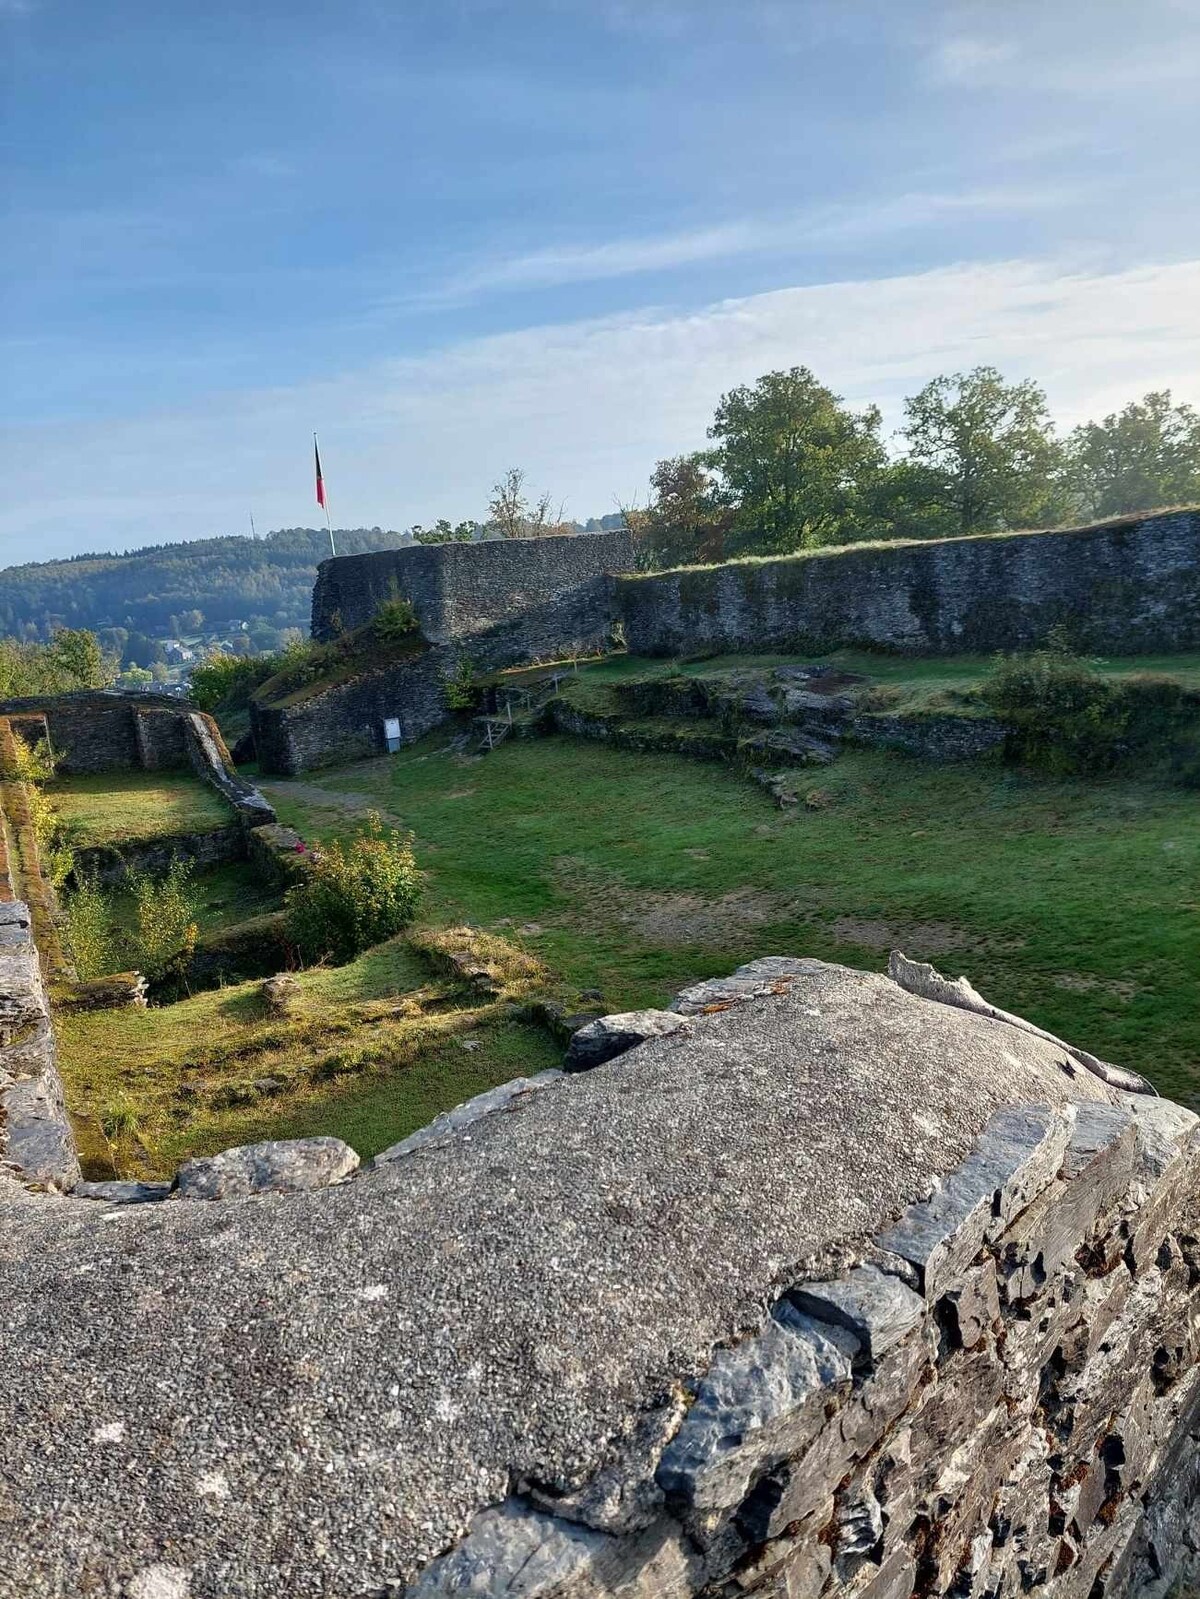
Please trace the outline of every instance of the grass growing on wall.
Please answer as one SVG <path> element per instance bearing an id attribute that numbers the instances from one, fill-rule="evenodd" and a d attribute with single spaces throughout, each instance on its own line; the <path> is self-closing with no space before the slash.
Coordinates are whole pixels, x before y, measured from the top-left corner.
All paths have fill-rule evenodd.
<path id="1" fill-rule="evenodd" d="M 940 767 L 882 753 L 852 753 L 813 775 L 804 806 L 784 814 L 730 769 L 558 739 L 506 744 L 482 761 L 454 756 L 437 733 L 398 757 L 265 787 L 284 820 L 315 836 L 334 836 L 369 805 L 414 831 L 417 857 L 427 873 L 427 917 L 517 930 L 569 987 L 602 989 L 609 1010 L 662 1004 L 679 985 L 765 953 L 802 953 L 881 970 L 891 946 L 972 978 L 987 997 L 1153 1078 L 1164 1091 L 1195 1102 L 1200 1094 L 1200 1011 L 1195 1002 L 1200 949 L 1200 810 L 1193 795 L 1124 780 L 1101 783 L 1049 780 L 990 765 Z"/>
<path id="2" fill-rule="evenodd" d="M 230 825 L 234 818 L 230 808 L 215 791 L 190 774 L 180 772 L 118 771 L 56 779 L 47 791 L 76 847 L 118 844 L 123 840 L 146 839 L 183 833 L 207 831 Z"/>

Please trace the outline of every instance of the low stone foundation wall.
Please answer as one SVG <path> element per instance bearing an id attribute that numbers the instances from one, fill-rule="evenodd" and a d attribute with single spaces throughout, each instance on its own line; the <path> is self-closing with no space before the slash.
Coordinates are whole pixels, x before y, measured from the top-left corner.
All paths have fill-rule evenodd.
<path id="1" fill-rule="evenodd" d="M 290 704 L 251 703 L 251 722 L 261 771 L 292 777 L 312 768 L 366 758 L 385 753 L 384 723 L 389 717 L 399 720 L 403 742 L 411 742 L 450 717 L 445 701 L 445 676 L 453 671 L 459 655 L 455 650 L 431 648 L 417 656 L 367 672 L 347 682 L 320 688 Z"/>
<path id="2" fill-rule="evenodd" d="M 28 907 L 19 900 L 0 901 L 0 1187 L 14 1175 L 26 1184 L 61 1191 L 69 1191 L 81 1176 L 57 1067 L 49 1007 Z"/>
<path id="3" fill-rule="evenodd" d="M 244 825 L 238 822 L 206 831 L 166 835 L 148 839 L 130 840 L 120 844 L 83 847 L 74 851 L 73 879 L 77 882 L 87 880 L 106 886 L 117 884 L 132 870 L 146 872 L 155 877 L 165 875 L 174 860 L 181 857 L 200 869 L 243 859 L 247 857 L 247 837 Z"/>

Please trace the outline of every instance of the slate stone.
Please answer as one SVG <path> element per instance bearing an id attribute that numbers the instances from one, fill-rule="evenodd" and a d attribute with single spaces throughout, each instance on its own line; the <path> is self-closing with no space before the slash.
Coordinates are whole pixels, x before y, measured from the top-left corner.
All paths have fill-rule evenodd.
<path id="1" fill-rule="evenodd" d="M 788 1297 L 797 1308 L 821 1320 L 846 1328 L 858 1338 L 868 1360 L 874 1362 L 912 1331 L 926 1316 L 926 1306 L 923 1300 L 896 1277 L 867 1265 L 853 1269 L 846 1278 L 835 1281 L 806 1283 L 790 1290 Z"/>
<path id="2" fill-rule="evenodd" d="M 318 1137 L 306 1139 L 270 1141 L 232 1148 L 217 1155 L 185 1162 L 176 1175 L 172 1198 L 180 1200 L 220 1200 L 268 1192 L 289 1193 L 322 1188 L 343 1180 L 360 1166 L 356 1152 L 336 1137 Z"/>
<path id="3" fill-rule="evenodd" d="M 878 1237 L 878 1245 L 914 1266 L 927 1299 L 938 1299 L 985 1244 L 1000 1233 L 1009 1219 L 1022 1209 L 1053 1179 L 1061 1164 L 1071 1131 L 1072 1119 L 1044 1105 L 1008 1107 L 997 1112 L 965 1161 L 930 1199 L 910 1207 L 896 1224 Z"/>
<path id="4" fill-rule="evenodd" d="M 166 1199 L 172 1190 L 171 1182 L 142 1182 L 131 1180 L 113 1180 L 109 1181 L 79 1181 L 72 1191 L 72 1198 L 99 1201 L 111 1204 L 137 1204 L 155 1202 Z"/>
<path id="5" fill-rule="evenodd" d="M 952 1349 L 973 1350 L 990 1331 L 999 1319 L 1000 1307 L 995 1263 L 989 1258 L 964 1273 L 961 1283 L 943 1296 L 938 1305 L 939 1316 L 949 1337 Z"/>
<path id="6" fill-rule="evenodd" d="M 430 1123 L 376 1155 L 371 1164 L 376 1167 L 392 1163 L 436 1141 L 463 1130 L 484 1117 L 506 1108 L 523 1095 L 561 1079 L 562 1072 L 550 1068 L 529 1078 L 519 1077 L 480 1094 L 446 1112 L 439 1113 Z"/>
<path id="7" fill-rule="evenodd" d="M 658 1532 L 631 1538 L 618 1538 L 542 1514 L 512 1499 L 501 1506 L 478 1514 L 458 1546 L 431 1564 L 404 1592 L 404 1599 L 450 1599 L 451 1595 L 508 1596 L 512 1599 L 596 1599 L 619 1591 L 623 1599 L 659 1599 L 687 1594 L 690 1562 L 680 1539 Z"/>
<path id="8" fill-rule="evenodd" d="M 665 1451 L 656 1477 L 664 1492 L 703 1512 L 729 1508 L 744 1498 L 753 1476 L 803 1448 L 822 1427 L 825 1405 L 850 1383 L 853 1359 L 860 1351 L 858 1340 L 844 1329 L 816 1321 L 785 1301 L 778 1307 L 760 1335 L 717 1354 L 676 1437 Z"/>
<path id="9" fill-rule="evenodd" d="M 636 1047 L 650 1038 L 661 1037 L 687 1027 L 688 1023 L 683 1016 L 669 1011 L 643 1010 L 604 1016 L 588 1023 L 572 1035 L 563 1066 L 567 1072 L 587 1071 Z"/>
<path id="10" fill-rule="evenodd" d="M 731 1006 L 785 991 L 796 978 L 817 974 L 828 969 L 827 964 L 813 959 L 792 957 L 767 957 L 742 965 L 730 977 L 711 980 L 693 985 L 676 995 L 669 1008 L 673 1012 L 686 1016 L 727 1009 Z"/>

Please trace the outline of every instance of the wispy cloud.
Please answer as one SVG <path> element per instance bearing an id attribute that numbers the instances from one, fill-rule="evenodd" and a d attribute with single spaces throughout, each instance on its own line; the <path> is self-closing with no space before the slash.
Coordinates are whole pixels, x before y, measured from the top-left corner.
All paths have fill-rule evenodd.
<path id="1" fill-rule="evenodd" d="M 319 427 L 337 521 L 389 526 L 478 513 L 496 476 L 516 461 L 582 515 L 603 512 L 643 491 L 654 459 L 700 444 L 719 393 L 770 369 L 804 361 L 855 404 L 879 400 L 890 425 L 899 421 L 901 399 L 935 374 L 989 361 L 1011 375 L 1040 378 L 1063 424 L 1105 413 L 1152 387 L 1172 387 L 1182 399 L 1200 400 L 1200 259 L 1113 273 L 1028 261 L 962 266 L 882 279 L 829 283 L 726 301 L 689 314 L 654 312 L 543 327 L 462 342 L 419 357 L 380 362 L 320 383 L 234 395 L 205 395 L 192 411 L 89 424 L 14 429 L 6 442 L 6 499 L 0 518 L 0 563 L 100 546 L 241 530 L 250 505 L 261 528 L 313 521 L 306 440 Z"/>
<path id="2" fill-rule="evenodd" d="M 1023 38 L 1020 48 L 1014 41 L 981 34 L 960 34 L 941 41 L 934 48 L 927 62 L 928 75 L 936 82 L 959 88 L 1012 90 L 1062 94 L 1088 98 L 1155 89 L 1192 88 L 1200 71 L 1200 36 L 1187 31 L 1156 38 L 1148 27 L 1153 43 L 1130 42 L 1123 34 L 1111 42 L 1072 38 L 1068 48 L 1058 39 Z M 1200 15 L 1195 8 L 1182 3 L 1173 9 L 1186 20 Z"/>
<path id="3" fill-rule="evenodd" d="M 780 253 L 796 254 L 933 225 L 948 217 L 1011 215 L 1083 202 L 1088 192 L 1077 183 L 1069 191 L 1060 186 L 994 187 L 944 193 L 906 193 L 844 205 L 821 206 L 787 218 L 749 218 L 700 229 L 543 248 L 531 252 L 487 259 L 450 273 L 436 288 L 418 296 L 423 303 L 458 305 L 487 295 L 661 272 L 706 262 Z"/>

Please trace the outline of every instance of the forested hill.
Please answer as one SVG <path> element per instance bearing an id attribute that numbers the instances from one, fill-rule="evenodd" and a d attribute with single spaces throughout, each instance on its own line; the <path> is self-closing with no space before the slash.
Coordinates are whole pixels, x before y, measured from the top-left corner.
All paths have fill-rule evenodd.
<path id="1" fill-rule="evenodd" d="M 84 554 L 70 559 L 11 567 L 0 571 L 0 636 L 46 641 L 57 627 L 99 629 L 118 627 L 152 636 L 227 629 L 234 621 L 276 629 L 295 627 L 308 634 L 311 596 L 317 563 L 330 553 L 326 530 L 295 528 L 273 532 L 261 538 L 234 536 L 154 546 L 122 554 Z M 338 552 L 353 555 L 408 543 L 408 535 L 377 529 L 335 530 Z"/>

